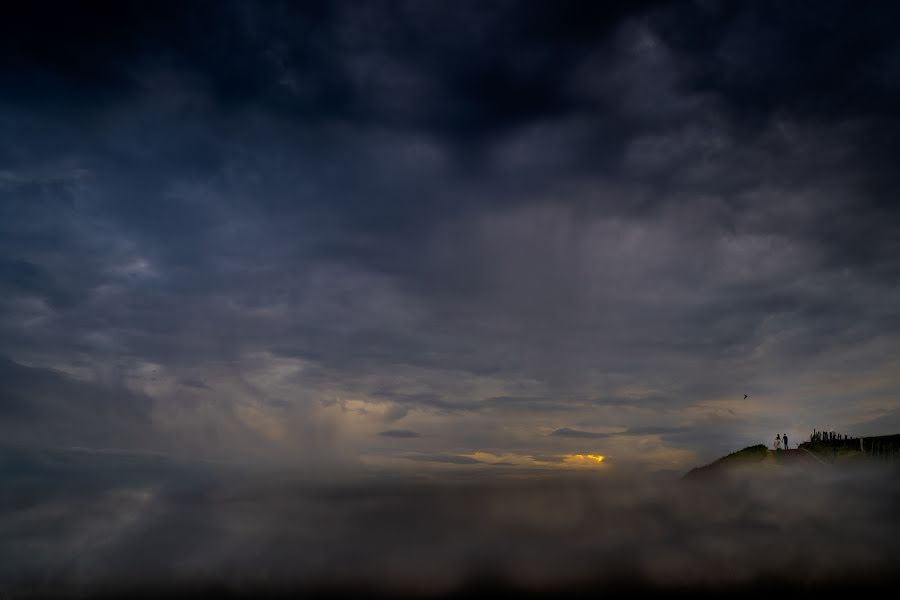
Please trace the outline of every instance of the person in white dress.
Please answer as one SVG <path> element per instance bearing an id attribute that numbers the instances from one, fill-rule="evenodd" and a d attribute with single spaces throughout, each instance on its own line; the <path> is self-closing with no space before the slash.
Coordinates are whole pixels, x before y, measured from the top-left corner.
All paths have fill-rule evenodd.
<path id="1" fill-rule="evenodd" d="M 776 438 L 774 444 L 774 449 L 776 450 L 780 450 L 781 448 L 781 435 L 777 433 Z"/>

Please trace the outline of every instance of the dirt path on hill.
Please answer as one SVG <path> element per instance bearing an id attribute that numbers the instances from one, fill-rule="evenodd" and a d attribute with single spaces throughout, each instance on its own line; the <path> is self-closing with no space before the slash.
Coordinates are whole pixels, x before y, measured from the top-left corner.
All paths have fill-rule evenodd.
<path id="1" fill-rule="evenodd" d="M 777 453 L 777 459 L 780 463 L 795 466 L 808 466 L 812 467 L 831 466 L 812 453 L 805 449 L 792 449 L 790 450 L 782 450 Z"/>

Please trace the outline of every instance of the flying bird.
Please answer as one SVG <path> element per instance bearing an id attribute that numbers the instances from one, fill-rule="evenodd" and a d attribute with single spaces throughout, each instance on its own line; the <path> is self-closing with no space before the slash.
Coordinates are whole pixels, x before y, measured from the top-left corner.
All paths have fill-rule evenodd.
<path id="1" fill-rule="evenodd" d="M 744 394 L 744 399 L 747 399 L 748 397 L 748 395 L 746 394 Z"/>

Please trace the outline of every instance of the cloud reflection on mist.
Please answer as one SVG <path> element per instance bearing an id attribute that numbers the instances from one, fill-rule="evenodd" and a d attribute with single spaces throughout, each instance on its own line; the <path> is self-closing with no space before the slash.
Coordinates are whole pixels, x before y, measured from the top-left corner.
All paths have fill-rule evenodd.
<path id="1" fill-rule="evenodd" d="M 280 589 L 309 586 L 327 590 L 365 585 L 365 589 L 447 594 L 472 581 L 491 580 L 520 589 L 547 591 L 563 586 L 620 584 L 623 580 L 662 589 L 679 589 L 685 586 L 741 586 L 772 578 L 807 587 L 860 578 L 873 583 L 887 578 L 900 555 L 900 521 L 897 517 L 900 484 L 884 472 L 846 474 L 785 472 L 742 474 L 715 481 L 695 482 L 633 478 L 610 470 L 599 476 L 560 476 L 525 480 L 391 481 L 324 484 L 271 475 L 146 478 L 126 484 L 24 484 L 2 495 L 0 590 L 89 590 L 117 586 L 157 586 L 173 589 L 194 585 L 214 585 L 237 589 Z"/>

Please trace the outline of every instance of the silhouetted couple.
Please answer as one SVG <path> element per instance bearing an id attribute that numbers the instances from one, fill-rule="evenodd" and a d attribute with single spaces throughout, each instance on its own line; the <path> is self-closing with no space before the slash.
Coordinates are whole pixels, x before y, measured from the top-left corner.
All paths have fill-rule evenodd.
<path id="1" fill-rule="evenodd" d="M 774 444 L 774 450 L 786 449 L 785 450 L 789 449 L 788 437 L 786 433 L 782 435 L 777 433 Z"/>

